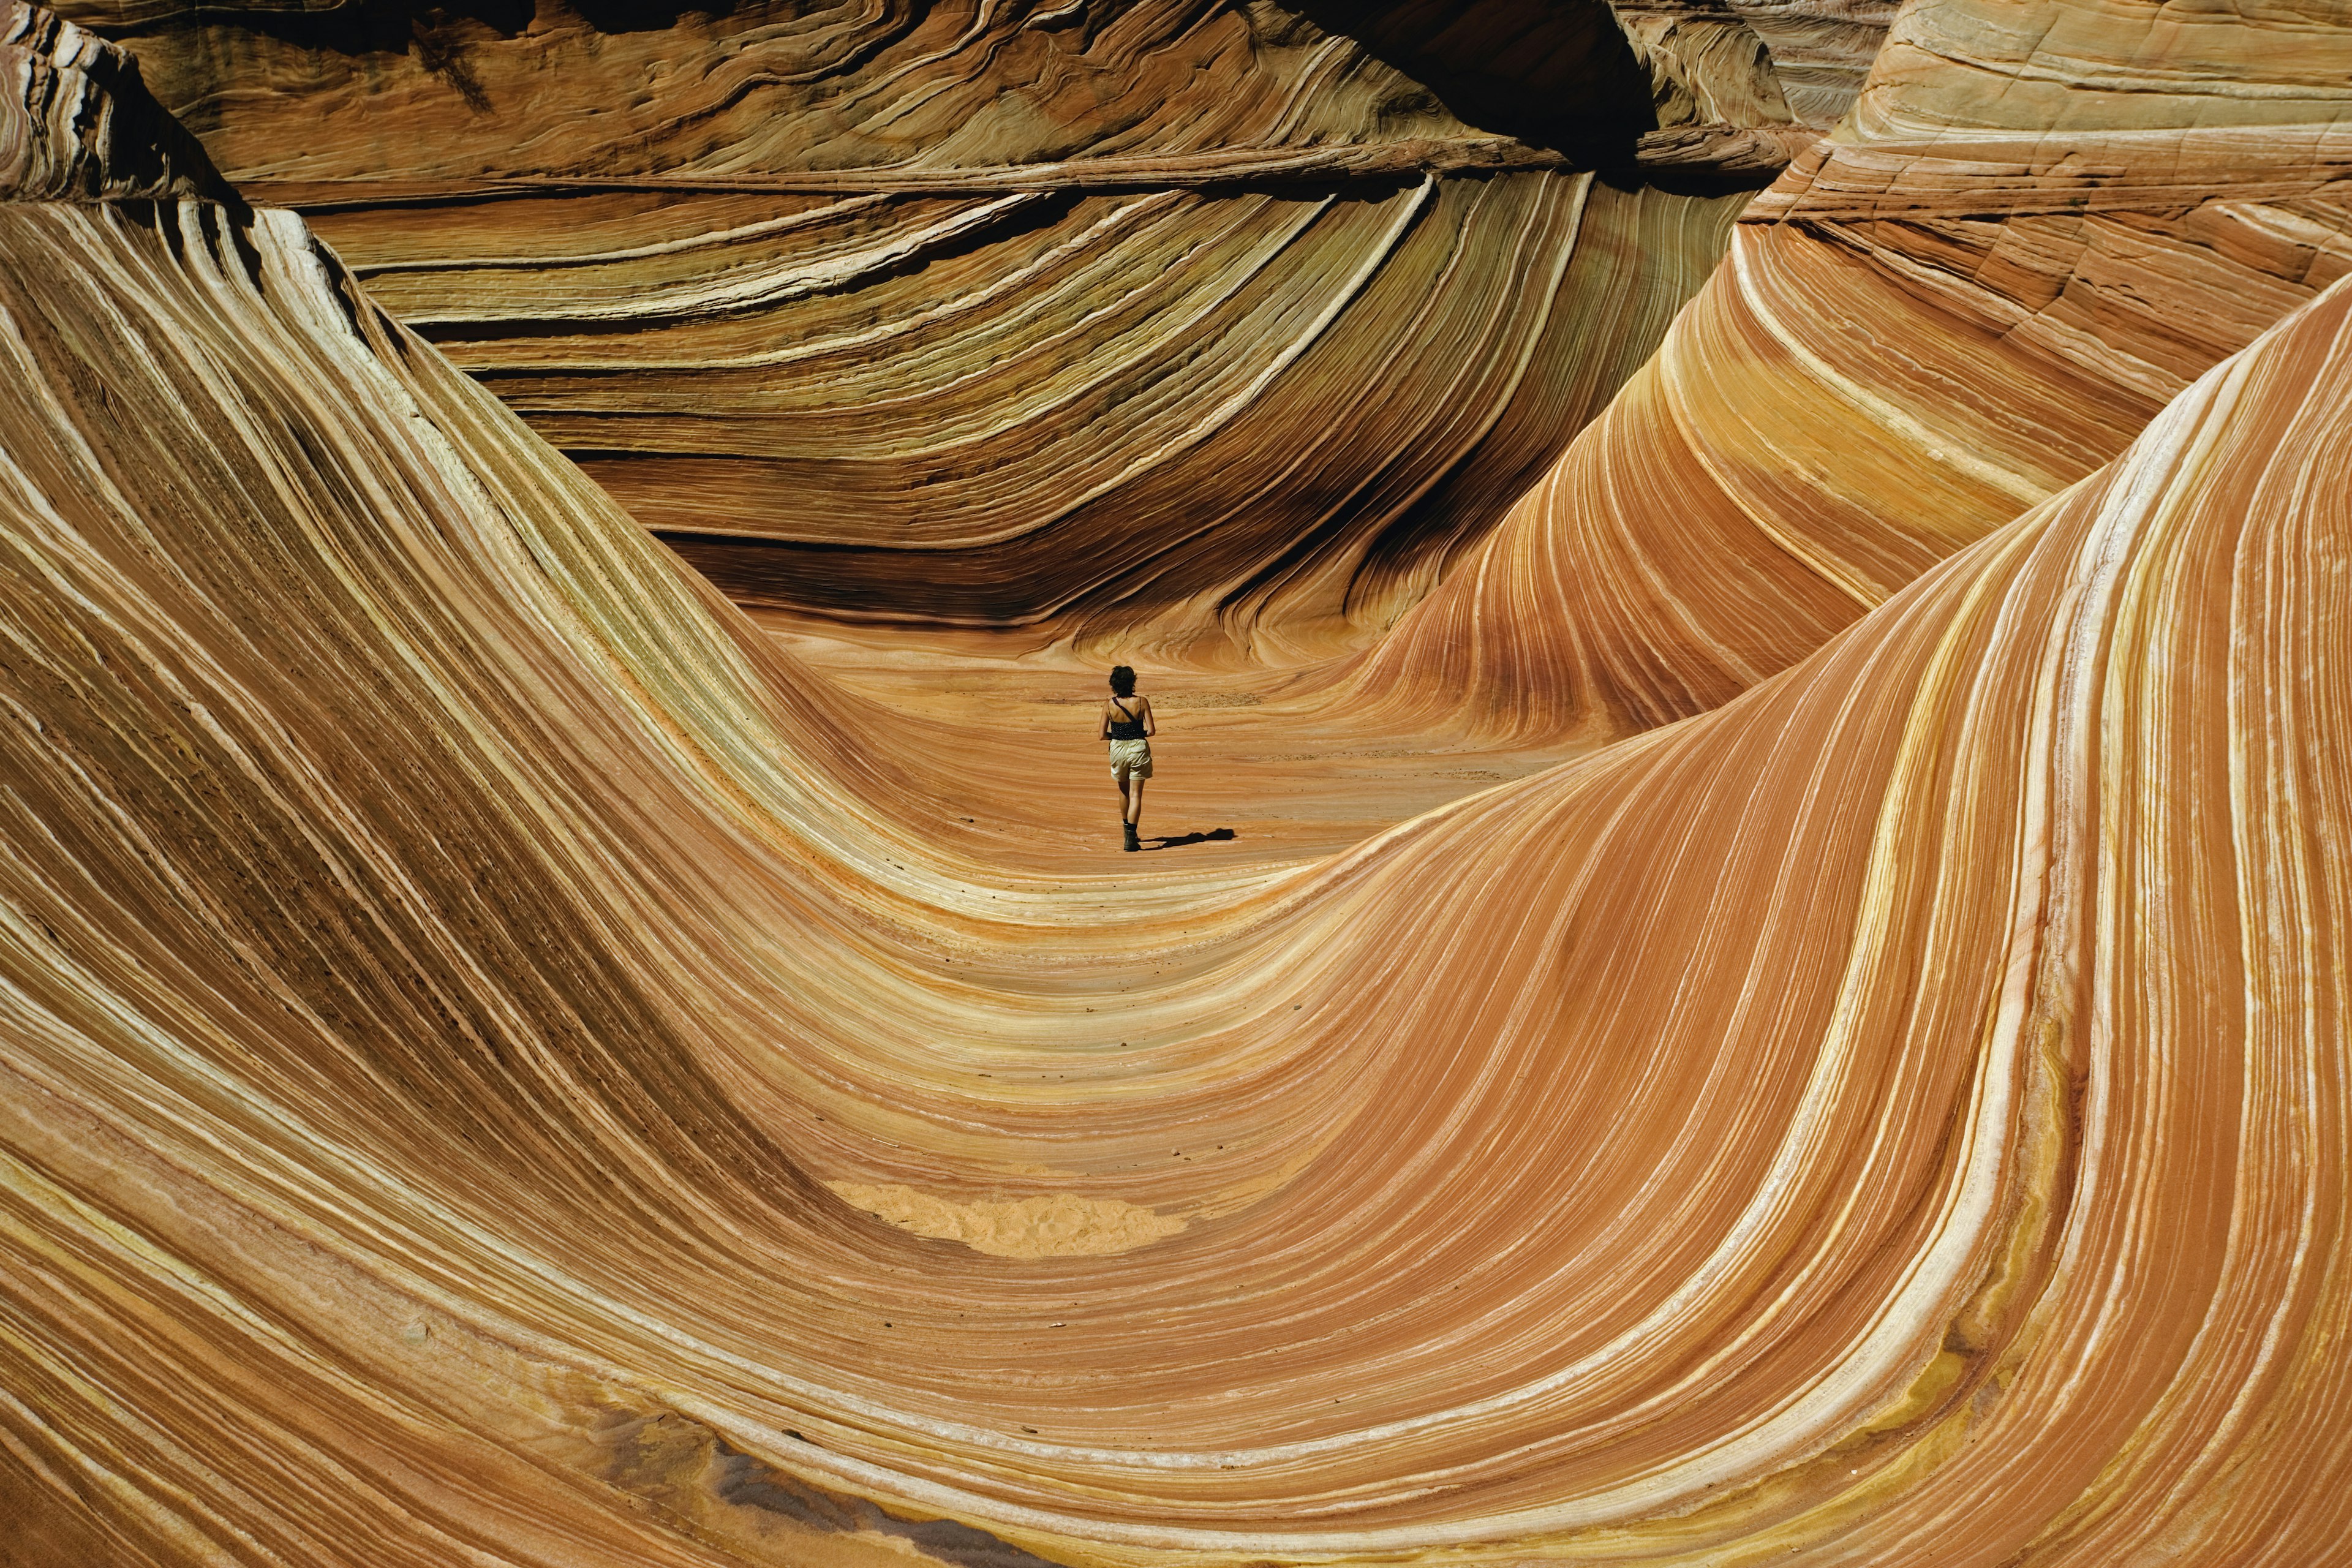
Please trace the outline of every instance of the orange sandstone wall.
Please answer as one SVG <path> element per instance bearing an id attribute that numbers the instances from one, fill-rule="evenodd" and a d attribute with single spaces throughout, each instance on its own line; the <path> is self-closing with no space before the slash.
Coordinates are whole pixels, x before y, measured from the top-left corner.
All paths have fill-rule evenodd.
<path id="1" fill-rule="evenodd" d="M 298 216 L 109 174 L 100 126 L 143 113 L 121 56 L 20 7 L 0 26 L 0 1489 L 16 1556 L 114 1564 L 1034 1564 L 1378 1561 L 2308 1568 L 2352 1531 L 2346 983 L 2352 971 L 2352 282 L 2337 281 L 2174 393 L 2112 457 L 1940 560 L 1720 706 L 1410 820 L 1328 860 L 1210 875 L 1024 876 L 941 830 L 925 740 L 785 659 L 519 418 L 374 304 Z"/>
<path id="2" fill-rule="evenodd" d="M 217 208 L 12 206 L 0 225 L 9 263 L 5 929 L 6 1469 L 40 1528 L 135 1563 L 213 1561 L 253 1542 L 305 1563 L 805 1562 L 863 1550 L 1074 1563 L 1384 1556 L 1889 1563 L 2322 1562 L 2347 1528 L 2343 1115 L 2347 647 L 2352 295 L 2341 289 L 2179 397 L 2120 460 L 1906 587 L 1806 662 L 1712 713 L 1422 819 L 1330 863 L 1269 879 L 1131 890 L 1005 878 L 904 832 L 828 750 L 789 666 L 750 669 L 716 605 L 428 351 L 361 311 L 284 214 L 234 231 Z M 819 1175 L 862 1197 L 906 1185 L 999 1233 L 1030 1198 L 1101 1217 L 1102 1253 L 922 1241 L 836 1200 Z"/>
<path id="3" fill-rule="evenodd" d="M 249 197 L 299 206 L 370 288 L 739 600 L 843 617 L 1011 628 L 1182 658 L 1290 663 L 1358 645 L 1420 597 L 1608 401 L 1716 262 L 1738 205 L 1804 143 L 1761 37 L 1738 17 L 1617 16 L 1598 2 L 1459 7 L 1132 4 L 732 8 L 645 14 L 549 4 L 468 17 L 383 5 L 313 14 L 85 3 L 71 14 L 117 34 Z"/>
<path id="4" fill-rule="evenodd" d="M 2332 16 L 2171 19 L 2072 1 L 2032 7 L 1937 5 L 1906 11 L 1847 124 L 1804 155 L 1743 215 L 1728 257 L 1645 368 L 1448 584 L 1347 675 L 1340 690 L 1403 728 L 1433 727 L 1485 742 L 1618 735 L 1710 708 L 1804 655 L 1930 564 L 2105 461 L 2193 376 L 2325 288 L 2352 264 L 2344 154 L 2352 29 Z"/>

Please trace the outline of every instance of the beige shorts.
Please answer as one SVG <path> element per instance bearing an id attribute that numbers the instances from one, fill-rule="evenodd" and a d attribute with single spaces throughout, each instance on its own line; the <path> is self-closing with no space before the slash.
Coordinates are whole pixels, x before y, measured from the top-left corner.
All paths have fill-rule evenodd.
<path id="1" fill-rule="evenodd" d="M 1149 741 L 1144 739 L 1113 740 L 1108 742 L 1110 768 L 1115 779 L 1122 784 L 1130 777 L 1147 780 L 1152 776 L 1153 763 Z"/>

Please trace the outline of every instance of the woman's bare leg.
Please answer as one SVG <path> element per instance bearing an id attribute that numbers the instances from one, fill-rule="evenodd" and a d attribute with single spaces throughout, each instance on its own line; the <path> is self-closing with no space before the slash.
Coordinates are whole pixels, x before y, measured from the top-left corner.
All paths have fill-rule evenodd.
<path id="1" fill-rule="evenodd" d="M 1142 777 L 1131 775 L 1127 784 L 1125 821 L 1130 826 L 1139 825 L 1145 781 Z"/>

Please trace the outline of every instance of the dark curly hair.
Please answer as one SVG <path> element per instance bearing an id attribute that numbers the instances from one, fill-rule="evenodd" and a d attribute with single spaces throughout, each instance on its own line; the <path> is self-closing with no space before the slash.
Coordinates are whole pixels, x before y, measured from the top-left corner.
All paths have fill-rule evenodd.
<path id="1" fill-rule="evenodd" d="M 1123 664 L 1114 668 L 1109 673 L 1108 681 L 1115 695 L 1125 698 L 1132 695 L 1136 683 L 1136 673 L 1132 668 Z"/>

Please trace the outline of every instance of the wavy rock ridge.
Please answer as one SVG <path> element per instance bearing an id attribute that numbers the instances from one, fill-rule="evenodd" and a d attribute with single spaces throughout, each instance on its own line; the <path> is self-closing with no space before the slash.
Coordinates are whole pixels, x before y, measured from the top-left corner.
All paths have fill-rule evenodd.
<path id="1" fill-rule="evenodd" d="M 268 13 L 88 5 L 74 14 L 122 29 L 163 92 L 255 199 L 299 205 L 389 309 L 437 342 L 740 602 L 843 618 L 1024 629 L 1035 641 L 1122 642 L 1202 662 L 1300 661 L 1358 644 L 1420 598 L 1633 372 L 1717 258 L 1738 205 L 1814 134 L 1794 123 L 1769 51 L 1738 13 L 1677 16 L 1493 0 L 1444 16 L 1415 5 L 1182 6 L 1153 4 L 735 8 L 649 18 L 551 5 L 509 21 L 347 10 L 290 25 Z"/>
<path id="2" fill-rule="evenodd" d="M 2352 1523 L 2345 1147 L 2352 695 L 2352 283 L 2324 280 L 2031 502 L 1933 552 L 1809 647 L 1692 715 L 1405 820 L 1336 856 L 1211 871 L 1008 870 L 957 816 L 986 767 L 941 768 L 942 730 L 865 700 L 788 656 L 480 386 L 378 307 L 294 213 L 179 198 L 0 202 L 0 1484 L 25 1562 L 627 1564 L 1385 1561 L 2302 1565 L 2328 1560 Z M 1735 295 L 1720 276 L 1568 464 L 1695 372 Z M 1584 613 L 1557 601 L 1472 629 L 1531 644 Z M 1727 277 L 1817 235 L 1749 224 Z M 1811 460 L 1822 479 L 1885 484 L 1861 441 Z M 1833 362 L 1852 387 L 1889 384 L 1883 336 Z M 1050 811 L 1080 810 L 1076 784 L 1024 780 Z"/>
<path id="3" fill-rule="evenodd" d="M 1345 675 L 1340 690 L 1404 728 L 1448 727 L 1478 742 L 1622 735 L 1707 709 L 1803 656 L 1934 563 L 2097 468 L 2199 374 L 2332 283 L 2352 261 L 2352 223 L 2338 153 L 2352 66 L 2352 29 L 2214 19 L 2179 31 L 2155 16 L 2071 2 L 2034 7 L 2030 26 L 1999 5 L 1944 5 L 1906 12 L 1851 120 L 1744 213 L 1727 258 L 1645 367 L 1448 584 Z M 2303 51 L 2287 72 L 2272 68 L 2283 36 Z"/>
<path id="4" fill-rule="evenodd" d="M 234 199 L 199 145 L 146 94 L 135 57 L 37 7 L 12 5 L 0 26 L 0 60 L 14 93 L 8 114 L 0 118 L 0 195 L 25 201 L 199 197 Z"/>

